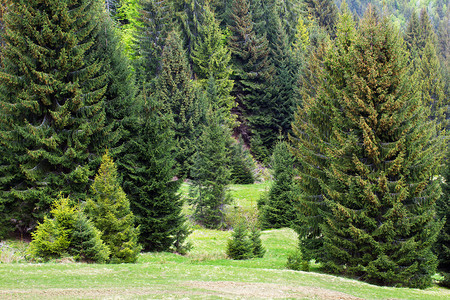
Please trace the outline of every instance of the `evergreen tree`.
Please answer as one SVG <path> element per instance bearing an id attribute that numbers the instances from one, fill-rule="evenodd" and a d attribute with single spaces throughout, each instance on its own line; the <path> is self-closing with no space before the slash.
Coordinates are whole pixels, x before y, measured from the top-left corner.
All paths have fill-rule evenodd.
<path id="1" fill-rule="evenodd" d="M 161 71 L 162 64 L 161 66 L 162 53 L 166 39 L 169 33 L 173 28 L 174 16 L 174 11 L 172 1 L 168 0 L 163 0 L 159 1 L 153 0 L 141 0 L 140 3 L 141 10 L 140 11 L 139 26 L 137 30 L 137 49 L 135 67 L 140 81 L 148 82 L 152 80 L 154 76 L 158 75 Z"/>
<path id="2" fill-rule="evenodd" d="M 338 16 L 338 10 L 335 4 L 332 0 L 305 0 L 304 3 L 306 11 L 309 15 L 313 16 L 320 26 L 326 29 L 326 30 L 331 37 L 335 36 L 336 29 L 335 27 L 337 22 Z"/>
<path id="3" fill-rule="evenodd" d="M 73 255 L 75 259 L 80 261 L 104 263 L 108 260 L 110 251 L 100 238 L 101 234 L 87 218 L 77 205 L 72 205 L 70 199 L 59 196 L 59 197 L 53 204 L 51 212 L 52 218 L 45 217 L 44 222 L 38 225 L 36 231 L 32 233 L 33 240 L 30 244 L 28 251 L 32 257 L 45 260 L 52 258 L 59 258 L 63 255 Z"/>
<path id="4" fill-rule="evenodd" d="M 249 2 L 246 0 L 234 0 L 232 6 L 232 13 L 230 17 L 233 23 L 229 27 L 231 34 L 229 41 L 229 45 L 232 55 L 232 59 L 235 69 L 233 76 L 235 83 L 232 93 L 236 100 L 237 106 L 233 111 L 237 116 L 239 122 L 239 126 L 235 128 L 235 134 L 242 137 L 246 143 L 250 142 L 250 133 L 248 121 L 249 116 L 257 109 L 252 107 L 253 103 L 265 97 L 267 87 L 273 72 L 273 68 L 268 60 L 269 51 L 268 42 L 264 36 L 260 37 L 256 35 L 253 29 L 252 16 L 249 10 Z"/>
<path id="5" fill-rule="evenodd" d="M 226 44 L 225 38 L 214 15 L 209 6 L 205 6 L 203 17 L 203 21 L 198 30 L 198 34 L 195 39 L 193 48 L 191 54 L 191 58 L 193 62 L 193 69 L 197 79 L 204 89 L 211 85 L 210 80 L 213 79 L 217 88 L 218 98 L 217 109 L 220 109 L 228 121 L 229 125 L 233 125 L 233 120 L 231 116 L 231 109 L 235 106 L 233 97 L 229 95 L 233 87 L 233 82 L 230 78 L 232 71 L 230 63 L 231 54 Z"/>
<path id="6" fill-rule="evenodd" d="M 190 203 L 195 206 L 194 219 L 203 225 L 208 228 L 220 228 L 224 226 L 224 205 L 230 203 L 231 199 L 227 191 L 227 186 L 230 182 L 229 153 L 229 145 L 231 138 L 228 128 L 224 125 L 224 121 L 211 106 L 207 114 L 207 121 L 198 142 L 197 151 L 194 157 L 194 162 L 191 174 L 192 176 L 192 184 L 190 190 L 190 194 L 193 198 Z M 209 103 L 214 101 L 218 94 L 210 94 Z"/>
<path id="7" fill-rule="evenodd" d="M 261 221 L 263 228 L 274 228 L 291 227 L 296 220 L 296 210 L 298 206 L 296 203 L 296 197 L 294 185 L 294 158 L 290 151 L 287 143 L 281 140 L 275 147 L 272 158 L 272 166 L 274 173 L 274 180 L 268 194 L 268 198 L 265 204 L 262 208 Z"/>
<path id="8" fill-rule="evenodd" d="M 255 164 L 249 150 L 245 146 L 243 139 L 239 137 L 240 138 L 231 145 L 231 160 L 230 164 L 231 174 L 231 179 L 234 184 L 250 184 L 254 183 L 255 179 L 253 173 L 253 169 L 255 169 Z"/>
<path id="9" fill-rule="evenodd" d="M 195 144 L 201 133 L 201 125 L 204 121 L 205 111 L 206 111 L 204 93 L 194 85 L 191 79 L 191 73 L 183 47 L 179 32 L 171 31 L 167 39 L 162 54 L 162 70 L 157 83 L 158 97 L 158 101 L 162 101 L 165 112 L 173 115 L 175 136 L 174 137 L 177 141 L 177 161 L 180 166 L 180 174 L 189 176 L 190 169 L 192 162 L 192 158 L 195 151 Z"/>
<path id="10" fill-rule="evenodd" d="M 5 25 L 3 55 L 2 61 L 4 66 L 0 72 L 0 141 L 3 154 L 0 170 L 0 200 L 2 207 L 1 222 L 4 229 L 15 227 L 24 234 L 34 228 L 37 220 L 42 220 L 52 201 L 60 191 L 82 200 L 88 190 L 88 178 L 92 175 L 96 162 L 95 157 L 104 146 L 100 144 L 97 136 L 108 135 L 104 127 L 105 117 L 103 98 L 106 88 L 107 75 L 98 73 L 104 65 L 104 61 L 88 61 L 87 56 L 95 41 L 95 36 L 99 29 L 102 6 L 101 1 L 18 1 L 9 7 L 3 19 Z"/>
<path id="11" fill-rule="evenodd" d="M 229 258 L 236 260 L 242 260 L 252 258 L 253 254 L 252 244 L 247 235 L 247 231 L 246 224 L 241 220 L 234 229 L 231 239 L 228 240 L 226 249 L 226 253 Z"/>
<path id="12" fill-rule="evenodd" d="M 88 215 L 95 225 L 102 233 L 102 239 L 109 246 L 111 253 L 111 263 L 131 263 L 136 261 L 140 251 L 141 247 L 138 243 L 139 229 L 134 226 L 135 218 L 130 209 L 130 205 L 129 200 L 117 181 L 117 170 L 113 160 L 109 157 L 108 153 L 103 155 L 101 164 L 99 170 L 91 187 L 92 193 L 92 197 L 88 199 L 85 208 Z"/>
<path id="13" fill-rule="evenodd" d="M 169 251 L 174 249 L 181 253 L 184 246 L 184 240 L 189 233 L 184 224 L 186 220 L 181 212 L 183 203 L 178 193 L 182 180 L 176 178 L 177 173 L 175 157 L 176 153 L 174 135 L 172 128 L 172 115 L 163 113 L 162 104 L 156 101 L 156 96 L 152 95 L 137 106 L 135 114 L 139 116 L 134 125 L 138 133 L 136 138 L 129 141 L 128 150 L 124 157 L 124 170 L 123 186 L 124 190 L 129 196 L 132 211 L 136 217 L 136 222 L 140 228 L 140 241 L 145 251 Z M 142 95 L 146 95 L 147 91 L 143 91 Z"/>
<path id="14" fill-rule="evenodd" d="M 408 76 L 405 51 L 401 39 L 386 18 L 381 18 L 370 8 L 361 22 L 355 39 L 349 23 L 342 18 L 338 27 L 336 43 L 326 60 L 325 78 L 316 97 L 317 102 L 312 105 L 321 104 L 328 116 L 326 123 L 329 130 L 323 134 L 318 133 L 319 149 L 313 152 L 304 148 L 298 152 L 299 158 L 305 167 L 311 156 L 321 156 L 328 162 L 318 184 L 326 192 L 321 195 L 323 202 L 317 203 L 316 207 L 324 221 L 319 224 L 324 238 L 324 268 L 330 272 L 352 275 L 373 283 L 388 285 L 398 285 L 422 288 L 431 285 L 431 277 L 436 269 L 436 258 L 430 250 L 442 225 L 435 219 L 435 202 L 440 192 L 438 181 L 433 179 L 438 172 L 442 146 L 436 136 L 435 124 L 428 119 L 428 109 L 422 105 L 416 89 L 415 78 Z M 315 125 L 316 116 L 307 111 Z"/>
<path id="15" fill-rule="evenodd" d="M 260 258 L 264 257 L 266 250 L 263 246 L 262 244 L 261 237 L 260 238 L 261 233 L 259 229 L 255 226 L 252 226 L 249 238 L 251 242 L 252 254 L 253 257 Z"/>
<path id="16" fill-rule="evenodd" d="M 450 161 L 447 154 L 447 160 L 445 165 L 445 169 L 443 173 L 444 179 L 445 181 L 442 185 L 442 189 L 443 193 L 437 202 L 437 216 L 441 219 L 445 220 L 443 228 L 437 239 L 435 250 L 439 260 L 439 264 L 438 269 L 444 273 L 446 273 L 446 285 L 448 286 L 450 283 L 450 204 L 449 200 L 450 180 L 450 169 L 449 167 Z"/>

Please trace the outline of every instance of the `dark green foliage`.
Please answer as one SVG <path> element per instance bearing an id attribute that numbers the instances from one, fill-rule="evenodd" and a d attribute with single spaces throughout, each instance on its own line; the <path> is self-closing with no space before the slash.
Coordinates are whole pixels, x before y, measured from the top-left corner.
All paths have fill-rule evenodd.
<path id="1" fill-rule="evenodd" d="M 220 228 L 224 226 L 224 205 L 229 204 L 231 200 L 227 190 L 231 174 L 229 166 L 230 162 L 229 149 L 229 145 L 231 141 L 231 137 L 229 129 L 225 125 L 224 120 L 212 107 L 208 110 L 206 123 L 203 128 L 203 132 L 198 141 L 197 148 L 191 173 L 192 183 L 190 189 L 191 203 L 195 208 L 193 217 L 196 221 L 208 228 Z M 207 100 L 211 103 L 216 101 L 217 93 L 209 94 L 211 98 Z"/>
<path id="2" fill-rule="evenodd" d="M 172 1 L 168 0 L 140 0 L 140 25 L 137 31 L 137 50 L 135 63 L 135 67 L 138 74 L 138 80 L 145 82 L 149 82 L 157 75 L 161 72 L 161 65 L 162 51 L 167 37 L 170 31 L 174 28 L 173 24 L 175 15 L 173 9 Z"/>
<path id="3" fill-rule="evenodd" d="M 232 259 L 237 260 L 242 260 L 251 258 L 253 254 L 252 251 L 252 245 L 247 235 L 247 227 L 245 223 L 241 220 L 234 229 L 231 239 L 228 240 L 226 251 L 227 256 Z"/>
<path id="4" fill-rule="evenodd" d="M 298 271 L 309 271 L 309 262 L 303 259 L 303 255 L 299 249 L 296 249 L 296 250 L 289 254 L 287 258 L 286 267 L 288 269 Z"/>
<path id="5" fill-rule="evenodd" d="M 230 163 L 231 173 L 231 179 L 234 184 L 250 184 L 254 183 L 255 179 L 253 173 L 253 169 L 255 168 L 255 164 L 252 157 L 250 151 L 245 147 L 242 137 L 238 137 L 240 138 L 231 145 L 231 159 Z"/>
<path id="6" fill-rule="evenodd" d="M 232 12 L 230 16 L 231 22 L 229 29 L 231 33 L 229 40 L 229 45 L 232 55 L 232 60 L 234 67 L 234 72 L 232 78 L 236 81 L 231 94 L 236 98 L 237 106 L 233 111 L 237 116 L 240 125 L 234 129 L 236 135 L 241 135 L 245 142 L 249 144 L 251 137 L 251 129 L 249 128 L 248 119 L 257 109 L 256 102 L 264 98 L 267 91 L 266 87 L 272 76 L 273 72 L 273 68 L 268 60 L 269 56 L 269 44 L 265 36 L 257 36 L 253 28 L 252 17 L 249 11 L 249 2 L 246 0 L 234 0 L 232 6 Z"/>
<path id="7" fill-rule="evenodd" d="M 98 73 L 105 66 L 103 61 L 88 61 L 88 54 L 94 43 L 99 28 L 103 2 L 97 0 L 93 1 L 82 0 L 74 1 L 47 1 L 34 0 L 16 2 L 8 8 L 8 13 L 4 15 L 5 30 L 3 36 L 5 44 L 2 50 L 2 59 L 3 67 L 0 73 L 0 140 L 2 155 L 0 171 L 0 194 L 2 229 L 15 228 L 24 233 L 34 228 L 37 220 L 41 220 L 60 191 L 82 201 L 88 191 L 89 181 L 97 162 L 95 157 L 104 146 L 98 142 L 104 140 L 98 136 L 106 136 L 103 96 L 107 88 L 107 75 Z"/>
<path id="8" fill-rule="evenodd" d="M 179 33 L 173 31 L 169 33 L 162 54 L 162 70 L 156 86 L 158 100 L 162 103 L 165 113 L 172 114 L 173 118 L 173 127 L 175 135 L 177 154 L 176 159 L 180 166 L 180 175 L 185 175 L 189 176 L 193 156 L 195 152 L 195 144 L 201 133 L 202 124 L 205 120 L 206 107 L 205 102 L 205 97 L 203 91 L 195 86 L 191 78 L 191 73 Z"/>
<path id="9" fill-rule="evenodd" d="M 274 228 L 291 227 L 297 220 L 297 211 L 298 207 L 296 190 L 294 182 L 295 173 L 294 166 L 294 158 L 289 149 L 288 144 L 284 141 L 280 141 L 276 146 L 272 158 L 272 164 L 274 180 L 264 204 L 261 208 L 262 212 L 261 217 L 261 223 L 263 228 Z"/>
<path id="10" fill-rule="evenodd" d="M 101 234 L 87 218 L 78 206 L 71 205 L 69 198 L 59 197 L 53 205 L 51 212 L 53 218 L 44 217 L 44 222 L 38 225 L 36 231 L 32 233 L 33 240 L 30 244 L 28 251 L 32 258 L 46 260 L 54 258 L 59 258 L 65 255 L 72 255 L 77 261 L 94 262 L 103 263 L 107 261 L 110 253 L 109 249 L 100 238 Z"/>
<path id="11" fill-rule="evenodd" d="M 332 0 L 304 0 L 305 7 L 307 14 L 312 16 L 318 23 L 321 27 L 326 29 L 326 30 L 330 36 L 334 37 L 336 33 L 336 25 L 338 18 L 338 10 L 335 4 Z"/>
<path id="12" fill-rule="evenodd" d="M 141 100 L 134 113 L 139 117 L 134 124 L 138 133 L 136 137 L 128 142 L 128 150 L 124 157 L 124 171 L 123 186 L 124 190 L 129 196 L 131 208 L 136 218 L 136 222 L 140 227 L 140 241 L 145 251 L 168 251 L 174 248 L 178 252 L 184 252 L 184 239 L 189 235 L 189 230 L 184 224 L 186 220 L 181 211 L 183 202 L 178 193 L 182 180 L 176 177 L 177 173 L 175 157 L 175 146 L 174 133 L 172 129 L 172 115 L 163 113 L 162 104 L 157 102 L 156 95 Z M 146 96 L 145 90 L 142 96 Z"/>
<path id="13" fill-rule="evenodd" d="M 110 251 L 108 247 L 101 238 L 102 234 L 85 215 L 84 213 L 80 212 L 75 214 L 75 220 L 73 229 L 71 235 L 71 244 L 69 252 L 77 261 L 90 262 L 105 263 L 109 261 Z"/>
<path id="14" fill-rule="evenodd" d="M 91 187 L 92 193 L 92 197 L 87 201 L 85 210 L 88 216 L 102 233 L 102 238 L 111 250 L 111 257 L 110 261 L 113 263 L 131 263 L 136 261 L 140 251 L 141 247 L 138 243 L 139 229 L 134 226 L 135 218 L 130 209 L 130 204 L 125 193 L 124 193 L 117 180 L 117 170 L 112 159 L 106 154 L 103 155 L 101 164 L 99 170 Z"/>
<path id="15" fill-rule="evenodd" d="M 306 98 L 303 112 L 299 114 L 294 125 L 296 154 L 301 164 L 300 185 L 303 191 L 301 199 L 302 214 L 311 219 L 301 225 L 300 233 L 308 233 L 316 217 L 324 243 L 321 259 L 325 270 L 335 273 L 357 276 L 363 280 L 378 284 L 415 287 L 423 288 L 429 286 L 436 269 L 437 261 L 431 250 L 442 224 L 435 219 L 435 202 L 440 192 L 438 180 L 433 180 L 438 173 L 442 150 L 442 144 L 437 136 L 435 124 L 428 119 L 429 110 L 421 104 L 414 76 L 408 76 L 406 51 L 398 34 L 386 18 L 380 17 L 369 8 L 356 33 L 346 12 L 341 18 L 338 27 L 336 42 L 325 58 L 323 72 L 316 73 L 322 82 L 313 98 Z M 325 163 L 320 165 L 316 164 L 321 160 Z M 301 234 L 300 238 L 311 238 Z"/>
<path id="16" fill-rule="evenodd" d="M 249 237 L 251 243 L 252 253 L 252 257 L 261 258 L 263 258 L 266 251 L 266 250 L 263 246 L 261 238 L 261 233 L 259 229 L 255 226 L 252 226 Z"/>
<path id="17" fill-rule="evenodd" d="M 436 209 L 438 218 L 445 220 L 445 222 L 440 234 L 439 235 L 436 243 L 435 252 L 437 254 L 439 262 L 438 269 L 445 273 L 450 274 L 450 204 L 449 200 L 450 192 L 450 161 L 447 154 L 447 160 L 444 169 L 443 176 L 444 181 L 442 185 L 442 194 L 437 203 Z"/>

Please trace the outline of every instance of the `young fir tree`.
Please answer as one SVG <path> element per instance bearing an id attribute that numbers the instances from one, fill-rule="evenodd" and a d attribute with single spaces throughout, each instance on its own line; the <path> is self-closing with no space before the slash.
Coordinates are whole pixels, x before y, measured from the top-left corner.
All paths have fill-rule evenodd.
<path id="1" fill-rule="evenodd" d="M 236 260 L 242 260 L 252 258 L 253 254 L 252 244 L 248 237 L 247 232 L 247 225 L 241 220 L 234 229 L 232 235 L 231 239 L 228 240 L 226 248 L 226 253 L 229 258 Z"/>
<path id="2" fill-rule="evenodd" d="M 33 1 L 17 1 L 14 5 L 10 5 L 3 19 L 5 27 L 2 54 L 3 67 L 0 73 L 0 143 L 5 155 L 1 159 L 0 176 L 1 228 L 7 229 L 13 226 L 24 233 L 34 229 L 37 220 L 42 220 L 44 214 L 49 208 L 52 201 L 61 192 L 82 200 L 88 191 L 89 176 L 93 175 L 96 161 L 95 157 L 104 146 L 99 143 L 98 136 L 106 135 L 105 128 L 105 117 L 103 97 L 106 89 L 107 75 L 98 73 L 104 65 L 103 61 L 88 61 L 87 54 L 93 46 L 99 28 L 103 2 L 82 0 L 74 1 Z"/>
<path id="3" fill-rule="evenodd" d="M 174 31 L 169 33 L 162 54 L 162 70 L 155 87 L 158 91 L 158 101 L 161 101 L 165 111 L 173 116 L 173 123 L 175 135 L 174 137 L 177 141 L 177 161 L 180 166 L 180 174 L 189 176 L 190 168 L 192 164 L 192 158 L 195 152 L 195 144 L 201 133 L 201 124 L 205 122 L 204 118 L 206 109 L 203 91 L 196 87 L 191 79 L 191 73 L 185 52 L 182 46 L 182 41 L 178 32 Z"/>
<path id="4" fill-rule="evenodd" d="M 236 115 L 240 124 L 234 130 L 236 135 L 241 136 L 247 144 L 250 142 L 251 130 L 249 129 L 248 118 L 256 110 L 251 108 L 252 103 L 263 97 L 267 91 L 266 87 L 273 73 L 273 68 L 268 61 L 269 49 L 267 39 L 263 36 L 257 36 L 253 29 L 252 16 L 249 10 L 249 2 L 246 0 L 234 0 L 232 6 L 232 12 L 230 18 L 233 22 L 229 27 L 231 34 L 229 41 L 229 45 L 232 55 L 232 60 L 234 68 L 234 73 L 232 78 L 235 82 L 232 93 L 236 100 L 238 106 L 232 111 Z"/>
<path id="5" fill-rule="evenodd" d="M 217 101 L 217 108 L 223 114 L 230 126 L 234 123 L 231 114 L 231 110 L 235 105 L 234 99 L 229 95 L 233 87 L 233 82 L 230 78 L 232 71 L 230 63 L 231 54 L 226 44 L 226 39 L 215 18 L 214 12 L 206 5 L 203 14 L 203 21 L 198 30 L 198 34 L 194 41 L 193 48 L 191 52 L 191 58 L 193 62 L 193 70 L 198 81 L 203 88 L 207 89 L 210 84 L 210 80 L 213 79 L 217 88 L 218 98 L 214 100 Z"/>
<path id="6" fill-rule="evenodd" d="M 253 171 L 256 167 L 253 159 L 250 152 L 246 147 L 242 138 L 240 136 L 231 146 L 231 156 L 230 160 L 231 177 L 232 183 L 237 184 L 250 184 L 254 183 L 255 179 Z"/>
<path id="7" fill-rule="evenodd" d="M 321 153 L 300 150 L 304 157 L 298 157 L 305 165 L 309 157 L 321 155 L 327 160 L 325 175 L 319 183 L 326 193 L 322 194 L 323 202 L 318 204 L 324 222 L 319 225 L 324 239 L 324 268 L 331 272 L 351 275 L 376 284 L 405 286 L 422 288 L 431 285 L 431 276 L 435 273 L 437 262 L 431 248 L 438 235 L 441 225 L 435 218 L 435 202 L 440 192 L 438 181 L 433 179 L 437 174 L 442 152 L 434 123 L 428 119 L 428 109 L 421 104 L 414 77 L 408 76 L 406 51 L 398 34 L 386 18 L 379 17 L 370 7 L 360 24 L 355 37 L 349 22 L 341 18 L 338 26 L 336 43 L 326 60 L 325 80 L 318 92 L 316 106 L 325 103 L 329 131 L 317 137 L 325 151 Z"/>
<path id="8" fill-rule="evenodd" d="M 87 201 L 85 209 L 88 216 L 102 233 L 102 239 L 110 249 L 111 253 L 110 261 L 113 263 L 131 263 L 136 261 L 142 246 L 138 245 L 139 230 L 134 224 L 136 219 L 130 209 L 130 203 L 126 195 L 119 184 L 117 179 L 118 173 L 114 163 L 107 153 L 103 155 L 101 164 L 99 170 L 91 187 L 92 195 Z"/>
<path id="9" fill-rule="evenodd" d="M 32 233 L 32 240 L 28 249 L 31 256 L 35 258 L 46 260 L 53 258 L 59 258 L 63 255 L 73 255 L 77 261 L 104 263 L 108 260 L 110 251 L 100 238 L 101 234 L 87 218 L 77 205 L 72 205 L 70 199 L 59 196 L 59 197 L 53 204 L 51 211 L 52 218 L 44 217 L 44 222 L 38 225 L 36 231 Z"/>
<path id="10" fill-rule="evenodd" d="M 296 202 L 296 197 L 294 183 L 294 158 L 290 151 L 289 146 L 286 141 L 280 141 L 275 147 L 272 158 L 272 166 L 274 173 L 274 180 L 268 194 L 268 197 L 262 208 L 261 218 L 262 228 L 274 228 L 291 227 L 296 221 L 296 212 L 298 205 Z"/>
<path id="11" fill-rule="evenodd" d="M 266 251 L 262 244 L 261 235 L 261 231 L 256 226 L 252 226 L 250 232 L 249 238 L 251 243 L 252 255 L 252 257 L 259 258 L 263 258 Z"/>
<path id="12" fill-rule="evenodd" d="M 231 141 L 231 136 L 228 128 L 224 123 L 225 121 L 211 105 L 207 115 L 207 121 L 203 128 L 203 132 L 199 139 L 196 153 L 194 157 L 194 162 L 191 173 L 192 177 L 192 184 L 190 189 L 191 203 L 195 207 L 194 214 L 194 219 L 206 227 L 216 229 L 224 227 L 224 205 L 229 204 L 231 199 L 226 188 L 230 182 L 229 153 L 229 145 Z M 208 99 L 210 103 L 214 103 L 218 97 L 217 90 L 213 87 L 209 90 Z"/>
<path id="13" fill-rule="evenodd" d="M 124 190 L 129 196 L 131 207 L 140 229 L 140 241 L 145 251 L 167 251 L 174 250 L 180 253 L 184 251 L 184 241 L 189 233 L 185 225 L 186 220 L 181 211 L 183 202 L 178 193 L 182 180 L 176 179 L 177 171 L 175 157 L 176 153 L 174 135 L 172 128 L 172 115 L 164 114 L 160 103 L 156 102 L 156 96 L 154 95 L 136 107 L 138 118 L 134 124 L 138 133 L 137 137 L 129 141 L 128 150 L 124 157 L 124 170 L 123 186 Z M 141 94 L 146 95 L 145 91 Z"/>

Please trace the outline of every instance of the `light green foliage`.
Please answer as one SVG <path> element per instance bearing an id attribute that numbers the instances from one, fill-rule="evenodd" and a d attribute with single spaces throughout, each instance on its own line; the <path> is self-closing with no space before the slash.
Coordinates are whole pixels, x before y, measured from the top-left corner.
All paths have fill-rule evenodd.
<path id="1" fill-rule="evenodd" d="M 82 261 L 103 263 L 108 260 L 110 251 L 100 238 L 100 233 L 86 217 L 77 205 L 72 205 L 70 199 L 60 196 L 54 203 L 51 212 L 52 218 L 45 217 L 44 222 L 38 225 L 36 231 L 32 233 L 32 241 L 29 246 L 28 251 L 32 259 L 42 259 L 45 261 L 54 258 L 60 258 L 65 255 L 74 256 L 75 260 Z"/>
<path id="2" fill-rule="evenodd" d="M 117 175 L 117 170 L 112 160 L 107 153 L 102 156 L 102 163 L 91 187 L 92 195 L 87 201 L 86 206 L 86 212 L 97 228 L 101 231 L 103 240 L 111 251 L 111 263 L 130 263 L 136 261 L 141 248 L 138 242 L 139 229 L 134 226 L 134 216 L 130 209 L 130 204 L 126 195 L 123 191 L 118 182 Z"/>
<path id="3" fill-rule="evenodd" d="M 222 31 L 219 26 L 214 14 L 208 6 L 206 6 L 203 13 L 203 21 L 198 30 L 198 34 L 195 39 L 193 48 L 191 54 L 191 58 L 193 62 L 193 70 L 199 83 L 206 89 L 210 86 L 210 80 L 214 80 L 216 86 L 218 98 L 214 100 L 218 103 L 211 103 L 215 108 L 221 110 L 227 121 L 229 126 L 233 124 L 233 120 L 231 116 L 231 110 L 235 105 L 234 99 L 229 95 L 233 87 L 233 82 L 230 78 L 232 71 L 230 63 L 231 54 L 226 44 L 226 40 Z"/>

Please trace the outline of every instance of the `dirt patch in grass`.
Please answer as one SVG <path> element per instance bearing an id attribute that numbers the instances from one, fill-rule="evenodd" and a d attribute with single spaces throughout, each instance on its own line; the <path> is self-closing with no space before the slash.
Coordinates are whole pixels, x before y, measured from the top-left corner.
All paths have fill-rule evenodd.
<path id="1" fill-rule="evenodd" d="M 340 292 L 330 290 L 321 288 L 301 286 L 292 286 L 279 284 L 261 283 L 248 283 L 227 281 L 213 282 L 192 281 L 184 284 L 191 288 L 198 288 L 214 292 L 224 296 L 241 297 L 248 299 L 257 298 L 302 298 L 325 299 L 333 299 L 350 300 L 363 299 Z"/>
<path id="2" fill-rule="evenodd" d="M 321 288 L 296 286 L 291 286 L 279 284 L 259 283 L 249 283 L 226 281 L 211 282 L 199 281 L 191 281 L 187 282 L 182 282 L 176 288 L 173 286 L 164 286 L 122 289 L 106 288 L 100 288 L 78 289 L 74 288 L 64 289 L 54 288 L 50 289 L 10 290 L 0 290 L 0 299 L 22 299 L 31 298 L 35 299 L 74 298 L 103 298 L 107 297 L 134 298 L 142 296 L 149 296 L 159 298 L 171 297 L 178 298 L 203 298 L 209 296 L 234 299 L 238 298 L 249 299 L 266 299 L 285 298 L 332 299 L 350 300 L 361 299 L 347 294 Z"/>

